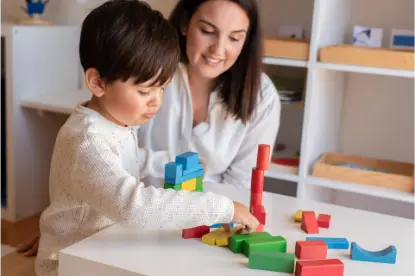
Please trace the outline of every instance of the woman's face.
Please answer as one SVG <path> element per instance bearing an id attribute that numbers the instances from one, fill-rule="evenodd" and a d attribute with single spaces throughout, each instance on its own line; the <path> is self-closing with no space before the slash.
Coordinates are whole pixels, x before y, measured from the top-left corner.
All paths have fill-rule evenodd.
<path id="1" fill-rule="evenodd" d="M 200 76 L 205 78 L 214 79 L 227 70 L 234 64 L 242 50 L 247 34 L 249 26 L 249 19 L 245 11 L 238 4 L 228 0 L 211 0 L 203 3 L 193 15 L 187 27 L 183 31 L 183 35 L 187 36 L 186 46 L 190 69 Z"/>

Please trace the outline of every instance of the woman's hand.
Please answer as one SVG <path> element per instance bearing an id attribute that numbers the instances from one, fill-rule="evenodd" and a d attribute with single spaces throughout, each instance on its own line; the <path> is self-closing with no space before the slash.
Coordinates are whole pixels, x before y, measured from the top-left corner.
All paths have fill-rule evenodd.
<path id="1" fill-rule="evenodd" d="M 37 236 L 30 241 L 31 242 L 26 242 L 18 245 L 17 250 L 17 252 L 21 253 L 25 253 L 23 255 L 27 257 L 37 256 L 39 244 L 40 235 L 37 235 Z"/>

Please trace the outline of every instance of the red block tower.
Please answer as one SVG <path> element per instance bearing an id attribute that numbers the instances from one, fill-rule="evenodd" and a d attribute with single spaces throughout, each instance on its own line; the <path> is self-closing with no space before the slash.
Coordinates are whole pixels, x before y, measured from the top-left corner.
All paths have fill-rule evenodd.
<path id="1" fill-rule="evenodd" d="M 260 223 L 260 227 L 255 232 L 262 232 L 266 221 L 266 213 L 263 205 L 262 204 L 262 198 L 264 182 L 264 171 L 268 170 L 270 157 L 270 145 L 260 144 L 258 145 L 257 162 L 256 167 L 252 169 L 251 184 L 250 210 L 250 212 L 257 218 Z"/>

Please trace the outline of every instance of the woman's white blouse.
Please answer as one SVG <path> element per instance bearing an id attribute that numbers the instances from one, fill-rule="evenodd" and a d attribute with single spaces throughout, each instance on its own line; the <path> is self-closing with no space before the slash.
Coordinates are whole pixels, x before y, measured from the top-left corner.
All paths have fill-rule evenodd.
<path id="1" fill-rule="evenodd" d="M 163 102 L 157 115 L 145 125 L 138 129 L 138 139 L 139 147 L 148 148 L 160 158 L 155 158 L 149 173 L 152 177 L 144 178 L 143 183 L 159 186 L 164 182 L 164 164 L 177 155 L 187 151 L 194 151 L 199 153 L 200 157 L 207 165 L 204 179 L 207 180 L 249 188 L 250 184 L 252 168 L 256 165 L 257 148 L 259 144 L 269 144 L 273 149 L 279 127 L 281 106 L 279 97 L 275 87 L 267 75 L 263 73 L 261 77 L 261 92 L 259 96 L 258 105 L 251 119 L 245 124 L 229 116 L 226 118 L 226 110 L 218 97 L 216 92 L 212 92 L 209 101 L 207 121 L 192 127 L 193 121 L 193 110 L 186 66 L 181 63 L 170 84 L 166 87 Z"/>

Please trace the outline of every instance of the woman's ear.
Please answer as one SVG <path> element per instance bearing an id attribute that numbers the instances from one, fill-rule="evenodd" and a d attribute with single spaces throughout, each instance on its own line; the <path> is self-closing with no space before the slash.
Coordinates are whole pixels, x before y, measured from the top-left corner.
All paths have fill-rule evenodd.
<path id="1" fill-rule="evenodd" d="M 180 29 L 181 33 L 183 36 L 187 36 L 188 25 L 189 23 L 186 17 L 184 16 L 183 16 L 180 23 Z"/>
<path id="2" fill-rule="evenodd" d="M 105 83 L 103 79 L 100 76 L 99 72 L 94 68 L 89 68 L 85 73 L 85 81 L 87 86 L 96 97 L 102 97 L 105 93 Z"/>

